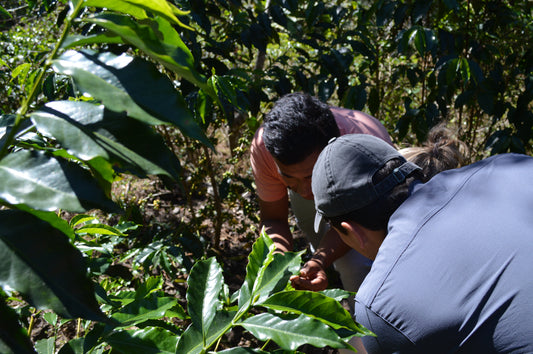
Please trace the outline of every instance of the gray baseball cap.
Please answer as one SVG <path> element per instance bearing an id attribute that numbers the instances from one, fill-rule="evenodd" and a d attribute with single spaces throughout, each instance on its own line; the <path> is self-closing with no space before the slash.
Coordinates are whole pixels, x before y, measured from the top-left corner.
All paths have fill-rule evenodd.
<path id="1" fill-rule="evenodd" d="M 407 161 L 396 149 L 381 139 L 371 135 L 363 134 L 348 134 L 331 140 L 321 153 L 313 168 L 312 181 L 312 189 L 317 212 L 314 225 L 315 231 L 319 229 L 323 217 L 333 217 L 343 215 L 369 205 L 388 192 L 395 186 L 403 182 L 414 170 L 420 170 L 419 166 Z M 372 181 L 373 175 L 392 159 L 398 159 L 404 162 L 382 181 L 375 185 Z"/>

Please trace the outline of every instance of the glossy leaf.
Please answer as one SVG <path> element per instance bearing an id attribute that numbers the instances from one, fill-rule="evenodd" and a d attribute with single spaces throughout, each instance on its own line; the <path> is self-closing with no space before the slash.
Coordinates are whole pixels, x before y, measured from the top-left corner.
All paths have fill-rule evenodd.
<path id="1" fill-rule="evenodd" d="M 205 83 L 205 78 L 194 69 L 194 61 L 193 56 L 176 31 L 170 24 L 162 18 L 158 17 L 146 24 L 136 22 L 127 16 L 115 14 L 106 13 L 86 19 L 86 21 L 97 24 L 118 35 L 126 42 L 131 44 L 142 50 L 153 59 L 192 83 L 200 87 L 204 87 Z"/>
<path id="2" fill-rule="evenodd" d="M 1 147 L 5 144 L 6 140 L 6 138 L 10 132 L 15 121 L 16 117 L 16 115 L 12 114 L 8 114 L 4 115 L 0 115 L 0 147 Z M 28 128 L 31 124 L 32 123 L 28 120 L 24 120 L 21 124 L 20 129 L 24 129 Z"/>
<path id="3" fill-rule="evenodd" d="M 49 211 L 62 209 L 74 212 L 81 212 L 96 208 L 113 212 L 121 211 L 104 193 L 88 172 L 77 164 L 58 158 L 53 158 L 41 151 L 26 151 L 22 150 L 8 155 L 0 161 L 0 198 L 12 205 L 23 204 L 35 209 Z"/>
<path id="4" fill-rule="evenodd" d="M 217 353 L 222 354 L 246 354 L 253 353 L 264 354 L 269 353 L 271 352 L 266 352 L 259 349 L 250 348 L 242 347 L 236 347 L 232 348 L 217 352 Z"/>
<path id="5" fill-rule="evenodd" d="M 283 254 L 274 254 L 272 262 L 267 266 L 260 282 L 259 286 L 255 287 L 254 292 L 255 304 L 259 304 L 269 297 L 272 293 L 283 290 L 286 286 L 291 275 L 295 274 L 299 271 L 301 263 L 301 256 L 304 251 L 298 253 L 286 252 Z"/>
<path id="6" fill-rule="evenodd" d="M 189 13 L 181 10 L 180 10 L 167 1 L 165 0 L 152 0 L 148 1 L 142 0 L 116 0 L 112 1 L 104 0 L 84 0 L 84 4 L 87 6 L 99 7 L 131 15 L 138 19 L 147 19 L 146 11 L 148 11 L 155 15 L 163 16 L 167 20 L 183 27 L 190 28 L 190 27 L 184 25 L 175 15 L 181 16 Z"/>
<path id="7" fill-rule="evenodd" d="M 35 353 L 32 343 L 25 330 L 20 325 L 16 312 L 7 306 L 3 299 L 0 299 L 0 352 L 5 353 Z"/>
<path id="8" fill-rule="evenodd" d="M 319 292 L 322 294 L 329 297 L 334 299 L 337 301 L 341 301 L 341 300 L 355 297 L 355 293 L 341 289 L 326 289 L 322 291 Z"/>
<path id="9" fill-rule="evenodd" d="M 124 42 L 120 36 L 110 33 L 103 33 L 105 34 L 92 35 L 88 36 L 76 35 L 69 36 L 62 44 L 62 48 L 67 49 L 72 49 L 78 47 L 90 45 L 95 44 L 101 44 L 105 43 L 110 44 L 114 43 L 117 44 L 123 44 Z"/>
<path id="10" fill-rule="evenodd" d="M 339 302 L 331 298 L 320 293 L 308 291 L 285 291 L 274 294 L 262 302 L 261 306 L 280 311 L 288 311 L 306 315 L 317 319 L 336 329 L 343 327 L 347 328 L 355 332 L 366 333 L 360 325 L 356 324 L 351 315 L 343 307 Z"/>
<path id="11" fill-rule="evenodd" d="M 20 292 L 27 301 L 38 309 L 51 309 L 65 318 L 75 318 L 79 317 L 104 322 L 106 318 L 100 310 L 95 298 L 93 284 L 87 277 L 85 262 L 80 252 L 70 244 L 68 237 L 41 220 L 25 212 L 13 210 L 0 211 L 0 283 L 3 288 Z"/>
<path id="12" fill-rule="evenodd" d="M 201 332 L 192 324 L 184 331 L 179 340 L 177 347 L 176 353 L 196 354 L 208 349 L 225 333 L 229 331 L 232 327 L 232 321 L 235 315 L 235 312 L 220 311 L 216 313 L 216 314 L 207 334 L 205 347 L 204 345 Z"/>
<path id="13" fill-rule="evenodd" d="M 56 352 L 55 342 L 56 338 L 52 337 L 50 338 L 38 340 L 35 344 L 35 348 L 39 354 L 55 354 Z"/>
<path id="14" fill-rule="evenodd" d="M 193 267 L 188 278 L 188 287 L 186 296 L 188 304 L 188 312 L 191 317 L 192 323 L 202 334 L 204 342 L 210 326 L 212 322 L 219 303 L 218 297 L 222 289 L 223 281 L 222 270 L 215 257 L 197 262 Z"/>
<path id="15" fill-rule="evenodd" d="M 118 165 L 122 169 L 142 176 L 151 175 L 166 175 L 175 179 L 179 179 L 179 162 L 174 154 L 168 149 L 160 135 L 156 134 L 151 126 L 107 110 L 101 105 L 95 105 L 85 102 L 63 101 L 55 101 L 47 104 L 40 110 L 32 114 L 32 120 L 40 132 L 44 135 L 55 139 L 71 154 L 85 161 L 101 157 Z"/>
<path id="16" fill-rule="evenodd" d="M 75 233 L 69 223 L 60 217 L 54 212 L 50 212 L 33 209 L 23 204 L 20 204 L 13 207 L 19 210 L 24 211 L 44 221 L 69 237 L 73 241 L 75 237 Z"/>
<path id="17" fill-rule="evenodd" d="M 130 4 L 128 1 L 120 0 L 113 1 L 103 0 L 84 0 L 84 6 L 91 7 L 97 7 L 130 15 L 140 20 L 148 18 L 146 11 L 142 8 L 134 4 Z"/>
<path id="18" fill-rule="evenodd" d="M 263 230 L 260 236 L 252 246 L 252 250 L 248 257 L 248 263 L 246 269 L 246 274 L 244 282 L 239 292 L 238 305 L 241 309 L 245 308 L 247 304 L 249 304 L 252 299 L 252 295 L 256 293 L 254 292 L 261 283 L 262 278 L 266 268 L 274 258 L 273 253 L 275 249 L 275 246 L 273 242 Z"/>
<path id="19" fill-rule="evenodd" d="M 74 51 L 67 51 L 53 62 L 53 68 L 60 73 L 72 76 L 79 90 L 101 101 L 107 109 L 117 112 L 127 112 L 128 116 L 152 125 L 163 124 L 172 124 L 178 127 L 185 135 L 201 141 L 206 144 L 210 144 L 202 131 L 194 120 L 183 98 L 177 91 L 169 79 L 158 71 L 154 65 L 139 58 L 134 58 L 125 54 L 118 56 L 108 53 L 97 54 L 87 51 L 80 52 Z"/>
<path id="20" fill-rule="evenodd" d="M 114 332 L 105 338 L 105 341 L 115 350 L 122 353 L 135 354 L 164 353 L 173 354 L 176 352 L 176 348 L 179 337 L 174 333 L 164 329 L 155 327 L 147 327 L 149 328 L 126 330 Z"/>
<path id="21" fill-rule="evenodd" d="M 261 340 L 272 340 L 285 350 L 296 350 L 300 345 L 309 344 L 319 348 L 329 346 L 333 348 L 350 348 L 349 344 L 345 343 L 330 327 L 319 321 L 303 315 L 291 320 L 286 320 L 269 313 L 265 313 L 248 318 L 240 324 L 256 337 Z"/>
<path id="22" fill-rule="evenodd" d="M 113 314 L 112 318 L 120 322 L 121 326 L 130 326 L 149 320 L 162 318 L 168 310 L 172 309 L 177 303 L 177 299 L 168 297 L 162 297 L 155 293 L 145 298 L 135 300 L 127 305 L 118 312 Z"/>

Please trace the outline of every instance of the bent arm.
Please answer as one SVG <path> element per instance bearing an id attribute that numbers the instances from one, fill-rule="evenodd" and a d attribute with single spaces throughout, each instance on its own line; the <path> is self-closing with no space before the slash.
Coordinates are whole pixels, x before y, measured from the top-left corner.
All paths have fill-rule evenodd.
<path id="1" fill-rule="evenodd" d="M 313 259 L 321 263 L 324 269 L 328 267 L 336 260 L 343 256 L 351 249 L 340 237 L 336 230 L 332 228 L 330 228 L 324 237 L 323 236 L 319 245 L 312 258 Z"/>
<path id="2" fill-rule="evenodd" d="M 302 268 L 299 276 L 292 276 L 290 279 L 293 286 L 297 289 L 316 291 L 320 291 L 326 289 L 328 285 L 327 275 L 325 271 L 333 262 L 347 253 L 350 249 L 350 247 L 344 243 L 336 231 L 332 227 L 321 240 L 319 246 L 311 258 Z"/>
<path id="3" fill-rule="evenodd" d="M 289 227 L 288 218 L 289 211 L 288 206 L 288 197 L 286 196 L 279 200 L 272 202 L 267 202 L 260 199 L 259 202 L 261 226 L 265 228 L 265 231 L 274 242 L 276 249 L 282 252 L 291 251 L 293 250 L 293 237 Z"/>

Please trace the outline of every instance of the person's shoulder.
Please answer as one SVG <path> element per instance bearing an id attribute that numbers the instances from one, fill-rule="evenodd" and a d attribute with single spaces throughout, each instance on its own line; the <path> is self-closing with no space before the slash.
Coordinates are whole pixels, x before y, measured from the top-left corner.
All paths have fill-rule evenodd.
<path id="1" fill-rule="evenodd" d="M 358 110 L 354 110 L 335 106 L 330 106 L 330 110 L 333 114 L 336 119 L 344 119 L 359 120 L 370 119 L 368 118 L 375 119 L 373 117 L 368 114 Z"/>
<path id="2" fill-rule="evenodd" d="M 334 116 L 340 131 L 341 135 L 350 134 L 366 134 L 373 135 L 382 139 L 392 145 L 391 138 L 383 124 L 378 120 L 370 115 L 361 111 L 348 109 L 339 107 L 329 107 Z"/>

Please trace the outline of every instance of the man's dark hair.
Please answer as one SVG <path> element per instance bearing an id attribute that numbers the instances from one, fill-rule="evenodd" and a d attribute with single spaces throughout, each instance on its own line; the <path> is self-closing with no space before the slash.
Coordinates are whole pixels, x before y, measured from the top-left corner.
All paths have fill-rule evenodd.
<path id="1" fill-rule="evenodd" d="M 291 93 L 280 98 L 275 104 L 271 111 L 266 114 L 264 121 L 263 139 L 266 147 L 272 156 L 282 163 L 288 165 L 301 162 L 313 152 L 322 150 L 331 138 L 339 136 L 340 132 L 333 115 L 328 106 L 317 98 L 305 93 Z"/>
<path id="2" fill-rule="evenodd" d="M 326 218 L 329 223 L 336 228 L 345 232 L 344 228 L 341 226 L 341 222 L 346 222 L 350 221 L 355 222 L 364 227 L 371 230 L 386 230 L 388 225 L 389 219 L 396 210 L 409 196 L 409 185 L 416 179 L 420 180 L 424 177 L 418 169 L 412 173 L 401 183 L 395 186 L 392 190 L 380 197 L 372 203 L 362 208 L 340 216 Z M 375 173 L 372 180 L 375 185 L 384 179 L 393 172 L 393 170 L 405 162 L 397 158 L 389 161 L 379 170 Z"/>

